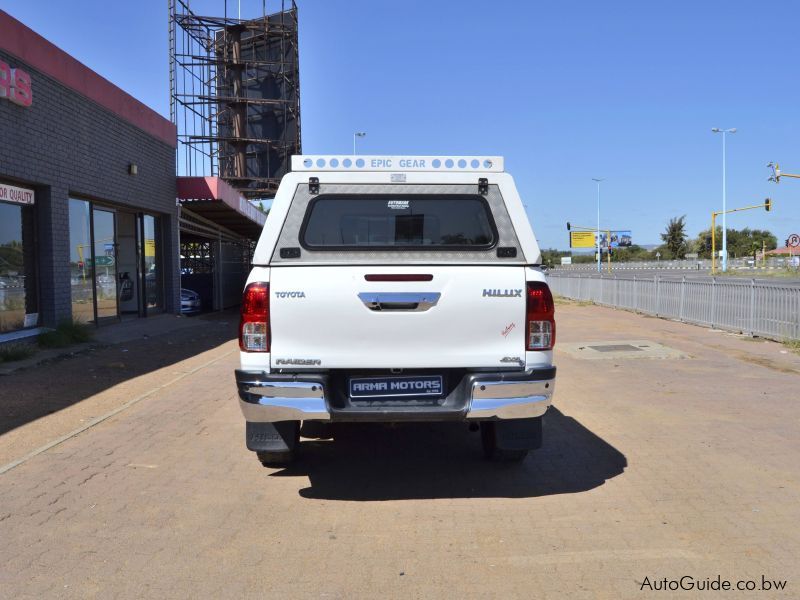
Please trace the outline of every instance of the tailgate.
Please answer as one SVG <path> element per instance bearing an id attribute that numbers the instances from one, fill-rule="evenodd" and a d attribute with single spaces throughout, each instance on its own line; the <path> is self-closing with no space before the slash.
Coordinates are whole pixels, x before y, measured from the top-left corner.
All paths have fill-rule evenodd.
<path id="1" fill-rule="evenodd" d="M 347 266 L 272 267 L 270 285 L 271 368 L 345 369 L 524 367 L 525 271 L 522 266 L 425 266 L 403 267 Z"/>

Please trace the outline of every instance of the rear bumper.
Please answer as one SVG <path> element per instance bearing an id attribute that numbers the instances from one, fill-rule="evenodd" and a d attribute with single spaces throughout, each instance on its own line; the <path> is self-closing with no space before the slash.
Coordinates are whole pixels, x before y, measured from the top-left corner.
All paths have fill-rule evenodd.
<path id="1" fill-rule="evenodd" d="M 556 367 L 550 367 L 521 372 L 473 373 L 466 375 L 450 396 L 439 406 L 376 407 L 332 406 L 330 392 L 327 396 L 328 378 L 326 374 L 267 374 L 263 372 L 236 370 L 236 378 L 242 412 L 247 422 L 275 422 L 291 420 L 350 421 L 381 421 L 492 420 L 531 418 L 543 415 L 552 402 L 555 385 Z"/>
<path id="2" fill-rule="evenodd" d="M 484 374 L 470 375 L 471 402 L 465 418 L 481 420 L 528 418 L 542 416 L 551 404 L 555 385 L 555 366 L 548 369 L 526 371 L 521 378 L 516 374 L 495 374 L 488 377 Z"/>

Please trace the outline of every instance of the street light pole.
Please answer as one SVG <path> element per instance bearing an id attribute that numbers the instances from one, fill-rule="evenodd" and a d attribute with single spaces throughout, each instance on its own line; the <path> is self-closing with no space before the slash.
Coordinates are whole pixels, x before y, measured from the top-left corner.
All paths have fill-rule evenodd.
<path id="1" fill-rule="evenodd" d="M 366 136 L 366 132 L 354 132 L 353 137 L 353 155 L 356 155 L 356 138 L 358 137 L 362 137 L 362 138 Z"/>
<path id="2" fill-rule="evenodd" d="M 596 238 L 597 260 L 597 268 L 598 272 L 601 272 L 601 257 L 600 234 L 600 183 L 605 179 L 593 178 L 591 179 L 596 182 L 597 186 L 597 223 Z"/>
<path id="3" fill-rule="evenodd" d="M 727 272 L 727 238 L 726 215 L 727 210 L 726 205 L 726 134 L 730 133 L 734 133 L 738 130 L 734 128 L 727 129 L 712 128 L 712 132 L 717 133 L 722 133 L 722 198 L 723 196 L 722 221 L 722 271 Z"/>

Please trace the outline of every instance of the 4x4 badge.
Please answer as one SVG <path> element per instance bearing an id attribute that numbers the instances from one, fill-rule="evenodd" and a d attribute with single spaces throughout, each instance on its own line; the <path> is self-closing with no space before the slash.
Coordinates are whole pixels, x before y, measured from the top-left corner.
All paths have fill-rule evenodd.
<path id="1" fill-rule="evenodd" d="M 507 356 L 500 359 L 501 364 L 502 363 L 517 363 L 524 366 L 525 362 L 520 358 L 522 357 L 515 357 Z"/>

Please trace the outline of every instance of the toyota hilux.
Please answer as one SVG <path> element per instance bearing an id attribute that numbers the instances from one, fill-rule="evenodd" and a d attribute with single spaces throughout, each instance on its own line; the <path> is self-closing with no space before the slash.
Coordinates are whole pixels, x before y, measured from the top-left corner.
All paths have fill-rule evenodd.
<path id="1" fill-rule="evenodd" d="M 235 373 L 241 409 L 246 422 L 246 444 L 265 466 L 290 462 L 299 450 L 300 427 L 362 422 L 461 421 L 480 428 L 483 450 L 490 460 L 519 461 L 542 444 L 542 418 L 553 399 L 556 370 L 552 360 L 556 333 L 553 299 L 540 265 L 541 252 L 511 175 L 505 172 L 502 157 L 366 156 L 293 156 L 291 171 L 283 177 L 254 253 L 253 264 L 243 294 L 239 334 L 240 366 Z"/>

